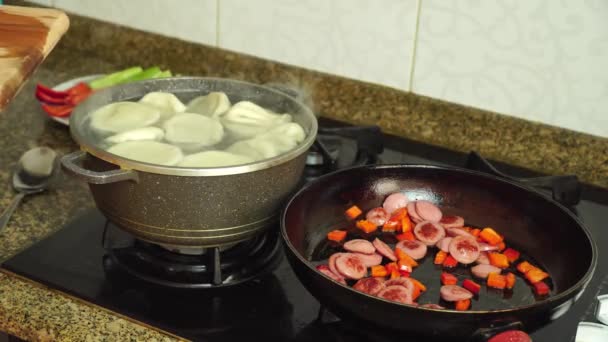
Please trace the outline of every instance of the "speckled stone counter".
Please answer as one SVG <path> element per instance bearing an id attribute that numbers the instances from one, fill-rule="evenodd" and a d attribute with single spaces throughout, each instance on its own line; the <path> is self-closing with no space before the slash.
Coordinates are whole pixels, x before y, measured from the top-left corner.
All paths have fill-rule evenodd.
<path id="1" fill-rule="evenodd" d="M 62 154 L 77 149 L 71 140 L 67 128 L 44 117 L 33 95 L 34 83 L 39 82 L 51 85 L 73 77 L 111 71 L 136 64 L 159 65 L 180 74 L 229 77 L 256 82 L 281 82 L 295 86 L 309 93 L 314 101 L 315 110 L 327 117 L 357 124 L 379 124 L 385 132 L 460 151 L 476 150 L 485 156 L 550 174 L 575 173 L 585 182 L 608 188 L 608 140 L 436 100 L 384 87 L 326 75 L 217 49 L 157 36 L 77 17 L 71 15 L 71 29 L 5 112 L 0 113 L 0 185 L 0 208 L 5 208 L 14 194 L 9 184 L 10 172 L 21 154 L 31 146 L 48 145 Z M 0 330 L 28 340 L 55 341 L 172 341 L 176 338 L 136 323 L 110 312 L 9 274 L 0 274 Z M 26 199 L 16 212 L 6 230 L 0 233 L 0 262 L 57 230 L 70 219 L 93 205 L 87 186 L 63 176 L 56 180 L 49 191 Z"/>

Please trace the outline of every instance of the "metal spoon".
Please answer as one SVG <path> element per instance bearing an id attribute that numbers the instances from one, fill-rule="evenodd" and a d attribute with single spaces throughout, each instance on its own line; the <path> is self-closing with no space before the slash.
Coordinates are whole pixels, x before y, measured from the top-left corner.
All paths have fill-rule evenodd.
<path id="1" fill-rule="evenodd" d="M 38 147 L 26 151 L 21 157 L 18 164 L 18 169 L 13 173 L 12 182 L 13 187 L 18 193 L 13 199 L 9 206 L 4 211 L 0 217 L 0 232 L 5 228 L 15 210 L 23 198 L 28 195 L 42 192 L 47 188 L 56 168 L 55 160 L 57 155 L 55 151 L 47 147 Z"/>

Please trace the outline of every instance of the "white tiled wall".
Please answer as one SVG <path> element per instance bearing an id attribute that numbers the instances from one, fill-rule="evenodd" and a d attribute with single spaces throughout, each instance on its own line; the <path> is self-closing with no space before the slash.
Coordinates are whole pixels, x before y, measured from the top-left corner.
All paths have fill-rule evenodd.
<path id="1" fill-rule="evenodd" d="M 433 0 L 162 0 L 99 1 L 94 0 L 36 0 L 42 4 L 48 4 L 74 12 L 166 35 L 255 55 L 270 59 L 389 86 L 455 102 L 608 137 L 608 11 L 608 0 L 561 1 L 547 0 L 518 1 L 514 0 L 461 0 L 455 1 Z"/>

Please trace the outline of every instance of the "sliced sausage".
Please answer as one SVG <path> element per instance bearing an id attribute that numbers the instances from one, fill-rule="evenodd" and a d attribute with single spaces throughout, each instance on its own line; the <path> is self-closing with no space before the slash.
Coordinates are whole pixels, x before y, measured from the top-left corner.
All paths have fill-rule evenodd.
<path id="1" fill-rule="evenodd" d="M 370 267 L 380 265 L 382 262 L 382 256 L 376 253 L 372 254 L 369 254 L 353 253 L 358 256 L 366 267 Z"/>
<path id="2" fill-rule="evenodd" d="M 329 257 L 328 264 L 330 270 L 334 273 L 338 275 L 340 275 L 336 267 L 336 260 L 339 256 L 343 254 L 344 253 L 334 253 Z"/>
<path id="3" fill-rule="evenodd" d="M 437 304 L 431 303 L 428 303 L 420 305 L 420 307 L 426 308 L 437 309 L 446 309 L 442 306 Z"/>
<path id="4" fill-rule="evenodd" d="M 489 339 L 488 342 L 533 342 L 529 335 L 522 331 L 518 330 L 508 330 L 510 331 L 505 331 L 494 336 Z"/>
<path id="5" fill-rule="evenodd" d="M 463 236 L 457 236 L 452 239 L 449 247 L 449 251 L 450 255 L 459 262 L 463 264 L 468 264 L 472 263 L 478 259 L 480 252 L 479 246 L 475 238 Z"/>
<path id="6" fill-rule="evenodd" d="M 417 223 L 423 221 L 423 220 L 418 214 L 416 211 L 416 208 L 415 201 L 411 202 L 409 202 L 407 206 L 408 214 L 412 221 L 416 222 Z"/>
<path id="7" fill-rule="evenodd" d="M 414 240 L 404 240 L 397 243 L 395 247 L 398 248 L 414 259 L 422 259 L 426 255 L 427 251 L 427 245 L 420 241 Z"/>
<path id="8" fill-rule="evenodd" d="M 381 240 L 377 238 L 372 243 L 378 253 L 391 260 L 391 261 L 395 261 L 398 259 L 397 258 L 394 252 L 386 243 Z"/>
<path id="9" fill-rule="evenodd" d="M 485 243 L 478 243 L 481 252 L 494 251 L 499 249 L 500 248 L 497 244 L 497 246 L 495 246 Z"/>
<path id="10" fill-rule="evenodd" d="M 444 237 L 438 242 L 437 242 L 436 246 L 441 250 L 445 252 L 449 252 L 449 246 L 451 242 L 452 238 L 453 237 Z"/>
<path id="11" fill-rule="evenodd" d="M 383 208 L 382 207 L 378 207 L 372 209 L 367 212 L 366 216 L 366 220 L 376 225 L 377 226 L 381 226 L 383 225 L 389 220 L 390 216 L 388 212 Z"/>
<path id="12" fill-rule="evenodd" d="M 360 258 L 356 255 L 352 253 L 342 253 L 335 261 L 336 268 L 339 274 L 348 279 L 360 279 L 364 277 L 367 273 L 367 269 Z"/>
<path id="13" fill-rule="evenodd" d="M 391 194 L 385 199 L 383 203 L 383 207 L 386 212 L 390 214 L 394 212 L 396 210 L 400 208 L 406 207 L 409 201 L 407 197 L 403 194 L 399 192 Z"/>
<path id="14" fill-rule="evenodd" d="M 410 294 L 413 293 L 414 288 L 414 284 L 413 283 L 410 279 L 403 277 L 398 277 L 400 278 L 395 278 L 387 280 L 384 284 L 386 285 L 384 286 L 401 286 L 407 289 Z"/>
<path id="15" fill-rule="evenodd" d="M 446 216 L 444 215 L 439 222 L 440 223 L 445 227 L 443 228 L 459 228 L 464 226 L 464 218 L 460 217 L 461 216 L 450 215 Z"/>
<path id="16" fill-rule="evenodd" d="M 478 264 L 480 265 L 473 266 L 471 269 L 472 274 L 477 277 L 480 278 L 487 278 L 490 273 L 499 273 L 500 275 L 501 269 L 495 266 L 487 264 Z"/>
<path id="17" fill-rule="evenodd" d="M 346 284 L 345 279 L 340 275 L 336 274 L 329 269 L 328 265 L 320 265 L 315 268 L 320 272 L 331 279 L 332 279 L 342 284 Z"/>
<path id="18" fill-rule="evenodd" d="M 477 264 L 490 264 L 489 258 L 488 257 L 487 252 L 480 252 L 480 254 L 477 260 L 476 261 Z"/>
<path id="19" fill-rule="evenodd" d="M 415 226 L 414 230 L 414 234 L 418 240 L 429 246 L 435 245 L 438 241 L 445 237 L 445 231 L 443 227 L 439 224 L 428 221 L 422 221 Z"/>
<path id="20" fill-rule="evenodd" d="M 417 214 L 424 220 L 435 222 L 439 222 L 442 217 L 442 213 L 440 209 L 434 204 L 428 201 L 422 200 L 418 200 L 415 205 Z"/>
<path id="21" fill-rule="evenodd" d="M 376 295 L 385 288 L 384 280 L 381 278 L 371 277 L 367 277 L 359 280 L 353 285 L 353 288 L 364 293 L 371 295 Z"/>
<path id="22" fill-rule="evenodd" d="M 354 239 L 348 241 L 344 243 L 343 247 L 348 251 L 353 252 L 365 254 L 372 254 L 375 252 L 375 248 L 372 243 L 366 240 L 362 239 Z"/>
<path id="23" fill-rule="evenodd" d="M 466 289 L 457 285 L 445 285 L 440 288 L 440 294 L 442 299 L 446 301 L 452 302 L 469 299 L 473 297 L 472 293 Z"/>
<path id="24" fill-rule="evenodd" d="M 406 304 L 410 304 L 413 302 L 411 293 L 403 286 L 395 285 L 387 286 L 377 294 L 378 297 L 382 298 L 396 302 Z"/>
<path id="25" fill-rule="evenodd" d="M 474 236 L 465 230 L 461 228 L 446 228 L 446 233 L 447 235 L 453 237 L 458 236 L 462 236 L 473 237 L 474 239 Z"/>

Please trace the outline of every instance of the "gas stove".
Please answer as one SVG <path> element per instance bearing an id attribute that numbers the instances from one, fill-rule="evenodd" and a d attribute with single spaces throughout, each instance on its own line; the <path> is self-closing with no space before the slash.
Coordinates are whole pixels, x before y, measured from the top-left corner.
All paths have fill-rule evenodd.
<path id="1" fill-rule="evenodd" d="M 255 340 L 286 341 L 416 341 L 420 339 L 409 336 L 391 336 L 368 327 L 354 326 L 324 309 L 302 286 L 283 257 L 278 224 L 255 238 L 232 246 L 186 250 L 152 244 L 135 239 L 111 223 L 95 208 L 72 220 L 55 234 L 6 261 L 1 267 L 6 270 L 106 308 L 125 316 L 188 339 L 199 341 L 241 341 L 255 336 Z M 377 163 L 401 163 L 458 166 L 468 166 L 495 173 L 483 160 L 476 157 L 383 134 L 375 127 L 350 127 L 339 129 L 340 124 L 321 118 L 318 140 L 308 158 L 303 183 L 327 172 L 347 166 Z M 538 176 L 531 172 L 500 163 L 492 163 L 499 169 L 525 183 L 555 190 L 553 196 L 565 203 L 575 212 L 590 230 L 599 248 L 599 262 L 594 276 L 580 300 L 560 319 L 544 326 L 532 334 L 535 341 L 573 341 L 579 321 L 595 321 L 596 296 L 608 293 L 608 252 L 603 247 L 608 245 L 608 232 L 601 228 L 608 219 L 608 191 L 586 186 L 578 194 L 571 177 L 562 178 L 555 184 L 555 178 L 543 178 L 529 181 L 528 177 Z"/>

